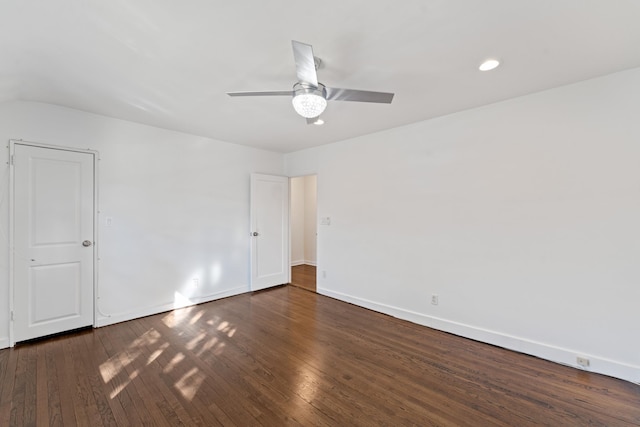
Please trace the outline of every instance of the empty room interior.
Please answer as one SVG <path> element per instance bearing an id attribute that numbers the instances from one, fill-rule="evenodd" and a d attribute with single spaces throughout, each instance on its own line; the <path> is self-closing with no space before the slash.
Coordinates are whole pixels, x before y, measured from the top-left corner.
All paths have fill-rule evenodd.
<path id="1" fill-rule="evenodd" d="M 446 1 L 437 0 L 320 2 L 100 2 L 9 0 L 0 3 L 0 414 L 0 425 L 322 425 L 326 426 L 415 425 L 429 426 L 640 425 L 640 3 L 634 0 Z"/>

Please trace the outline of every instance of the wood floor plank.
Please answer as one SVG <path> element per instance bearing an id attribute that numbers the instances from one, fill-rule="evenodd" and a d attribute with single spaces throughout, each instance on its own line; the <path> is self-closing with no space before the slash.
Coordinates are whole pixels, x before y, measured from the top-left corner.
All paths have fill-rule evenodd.
<path id="1" fill-rule="evenodd" d="M 406 394 L 405 399 L 415 396 L 421 396 L 420 405 L 428 408 L 434 397 L 446 391 L 455 397 L 458 402 L 465 399 L 471 393 L 473 400 L 473 409 L 476 420 L 484 418 L 486 422 L 498 423 L 491 414 L 494 406 L 490 400 L 492 395 L 486 392 L 484 398 L 477 398 L 484 395 L 475 393 L 473 389 L 477 384 L 473 383 L 461 385 L 456 377 L 449 371 L 445 371 L 442 365 L 433 367 L 430 363 L 423 363 L 417 358 L 408 358 L 396 348 L 385 348 L 377 345 L 375 339 L 377 335 L 372 333 L 368 340 L 358 337 L 354 340 L 351 334 L 345 335 L 341 333 L 345 327 L 341 326 L 334 331 L 335 338 L 326 345 L 335 346 L 335 351 L 342 355 L 342 359 L 358 361 L 350 368 L 359 371 L 361 375 L 365 375 L 369 372 L 376 372 L 378 378 L 367 378 L 367 382 L 373 385 L 381 385 L 386 389 L 393 389 L 395 383 L 404 385 L 401 390 L 395 390 L 398 395 Z M 458 424 L 471 417 L 471 412 L 463 407 L 451 412 L 455 412 L 456 420 Z M 390 358 L 396 361 L 392 369 L 385 369 L 384 360 Z M 447 402 L 440 402 L 439 408 L 431 408 L 432 411 L 449 410 Z M 508 423 L 522 425 L 526 420 L 515 418 L 508 418 Z M 348 346 L 349 342 L 354 342 L 359 345 Z M 352 349 L 343 355 L 343 349 Z M 411 381 L 416 379 L 420 377 L 420 381 Z"/>
<path id="2" fill-rule="evenodd" d="M 256 415 L 260 413 L 251 400 L 247 385 L 242 374 L 227 364 L 223 364 L 212 370 L 208 376 L 215 383 L 211 389 L 207 389 L 208 383 L 203 384 L 207 395 L 224 403 L 228 416 L 235 420 L 240 425 L 257 425 Z M 188 340 L 182 339 L 182 331 L 188 329 L 188 325 L 179 325 L 178 332 L 164 324 L 159 324 L 156 328 L 170 345 L 171 351 L 165 352 L 156 359 L 163 367 L 161 375 L 168 378 L 167 389 L 179 391 L 178 396 L 183 393 L 179 390 L 180 380 L 192 367 L 187 362 L 192 361 L 197 365 L 202 365 L 199 358 L 187 358 L 188 347 Z"/>
<path id="3" fill-rule="evenodd" d="M 67 386 L 64 391 L 73 402 L 73 406 L 76 420 L 79 425 L 96 425 L 97 420 L 91 417 L 92 407 L 87 395 L 87 388 L 83 384 L 86 378 L 82 364 L 80 360 L 81 353 L 75 351 L 69 346 L 63 346 L 63 352 L 65 367 Z"/>
<path id="4" fill-rule="evenodd" d="M 2 366 L 2 376 L 0 376 L 0 426 L 9 425 L 10 421 L 12 404 L 13 402 L 15 390 L 15 377 L 17 366 L 17 352 L 11 349 L 0 350 L 0 366 Z"/>
<path id="5" fill-rule="evenodd" d="M 73 373 L 73 368 L 66 363 L 64 353 L 65 345 L 67 340 L 54 338 L 53 355 L 52 359 L 55 366 L 56 377 L 52 379 L 56 386 L 60 404 L 60 411 L 63 425 L 78 425 L 78 421 L 76 417 L 76 411 L 74 399 L 71 391 L 73 386 L 70 379 Z M 33 346 L 38 344 L 29 344 Z M 78 338 L 74 337 L 74 340 Z"/>
<path id="6" fill-rule="evenodd" d="M 129 363 L 124 366 L 126 373 L 132 380 L 128 387 L 133 388 L 137 397 L 136 408 L 141 420 L 141 424 L 162 427 L 171 425 L 168 421 L 161 413 L 157 404 L 161 400 L 157 397 L 159 393 L 154 382 L 145 383 L 143 376 L 139 374 L 141 367 L 145 365 L 139 361 L 136 363 Z M 132 361 L 136 359 L 135 350 L 129 345 L 121 350 L 126 356 L 126 360 Z M 151 354 L 156 351 L 151 346 L 144 346 L 144 355 L 148 361 Z M 103 334 L 102 339 L 109 339 L 111 335 Z M 87 341 L 89 348 L 95 347 L 95 343 L 91 343 Z M 119 343 L 110 342 L 109 346 L 112 348 Z M 131 321 L 128 326 L 132 325 Z M 135 334 L 134 330 L 131 334 Z"/>
<path id="7" fill-rule="evenodd" d="M 77 351 L 70 352 L 69 359 L 74 363 L 74 379 L 76 390 L 76 399 L 84 408 L 88 421 L 92 426 L 109 425 L 114 425 L 115 421 L 110 412 L 106 411 L 107 405 L 102 395 L 102 390 L 99 385 L 98 371 L 99 367 L 95 366 L 98 359 L 95 358 L 96 350 L 94 334 L 88 333 L 83 333 L 79 338 Z M 100 399 L 101 406 L 98 401 Z"/>
<path id="8" fill-rule="evenodd" d="M 392 401 L 396 395 L 402 396 L 406 395 L 403 403 L 416 409 L 428 410 L 432 418 L 446 417 L 446 406 L 441 404 L 430 404 L 429 396 L 433 391 L 427 387 L 418 386 L 408 392 L 406 383 L 397 381 L 404 386 L 395 393 L 391 392 L 396 381 L 398 373 L 397 369 L 385 373 L 377 363 L 365 363 L 367 358 L 361 354 L 345 353 L 345 349 L 354 347 L 349 339 L 341 340 L 335 340 L 342 333 L 342 329 L 335 329 L 332 334 L 333 339 L 325 341 L 321 338 L 315 337 L 327 347 L 333 347 L 341 362 L 330 367 L 329 372 L 322 372 L 322 376 L 328 376 L 333 384 L 339 384 L 340 399 L 350 408 L 357 406 L 358 411 L 366 415 L 368 419 L 376 419 L 376 415 L 380 412 L 380 407 L 368 403 L 377 401 L 371 398 L 378 394 L 385 399 L 387 403 L 400 403 Z M 388 414 L 401 419 L 406 418 L 407 413 L 410 418 L 414 411 L 397 411 L 391 410 Z M 341 414 L 340 421 L 346 422 L 352 414 Z M 458 410 L 456 414 L 460 419 L 457 421 L 464 419 L 464 411 Z M 421 419 L 407 419 L 407 422 L 420 423 Z M 361 348 L 366 354 L 372 349 Z M 436 424 L 443 424 L 441 418 Z M 417 399 L 413 396 L 420 396 L 422 399 Z M 277 343 L 277 347 L 283 344 Z"/>
<path id="9" fill-rule="evenodd" d="M 0 350 L 0 425 L 183 426 L 334 426 L 409 425 L 432 426 L 526 426 L 545 425 L 640 426 L 640 386 L 601 375 L 586 372 L 426 328 L 310 292 L 292 285 L 250 294 L 245 294 L 136 320 Z"/>
<path id="10" fill-rule="evenodd" d="M 57 365 L 55 357 L 55 348 L 60 345 L 54 341 L 45 343 L 41 347 L 44 351 L 40 353 L 44 355 L 46 368 L 46 377 L 42 378 L 38 378 L 38 382 L 42 381 L 46 382 L 46 396 L 42 396 L 43 402 L 46 401 L 48 405 L 48 424 L 45 424 L 45 419 L 39 420 L 43 425 L 58 426 L 63 426 L 63 422 L 58 378 L 57 369 Z"/>
<path id="11" fill-rule="evenodd" d="M 107 401 L 116 425 L 140 425 L 141 421 L 135 409 L 128 387 L 130 380 L 129 376 L 123 367 L 127 364 L 132 362 L 133 358 L 129 357 L 124 349 L 129 345 L 126 334 L 129 325 L 125 323 L 122 328 L 113 328 L 105 329 L 99 336 L 99 344 L 94 347 L 98 350 L 98 360 L 104 360 L 100 366 L 100 374 L 101 386 L 108 394 L 109 399 Z M 113 345 L 114 341 L 117 345 Z"/>
<path id="12" fill-rule="evenodd" d="M 314 363 L 313 354 L 305 354 L 304 347 L 296 344 L 302 340 L 279 340 L 277 336 L 271 335 L 268 328 L 260 330 L 266 336 L 273 345 L 258 352 L 252 351 L 252 344 L 244 344 L 247 348 L 245 352 L 260 357 L 260 361 L 266 364 L 268 359 L 261 358 L 260 354 L 265 354 L 274 360 L 283 361 L 283 357 L 291 355 L 284 366 L 290 366 L 297 378 L 303 377 L 307 381 L 307 385 L 314 389 L 332 388 L 336 393 L 316 397 L 314 401 L 309 401 L 313 406 L 326 413 L 334 414 L 333 422 L 344 421 L 353 416 L 352 410 L 359 406 L 359 412 L 371 419 L 375 418 L 376 413 L 380 408 L 365 403 L 373 390 L 369 382 L 365 388 L 357 384 L 357 376 L 349 377 L 346 381 L 344 376 L 339 374 L 341 368 L 333 366 L 331 370 L 339 375 L 333 375 Z M 271 369 L 276 370 L 274 377 L 286 377 L 287 373 L 277 369 L 279 364 L 271 365 Z M 343 358 L 342 366 L 347 366 L 349 362 Z M 253 315 L 258 316 L 258 312 L 254 310 Z M 253 332 L 249 337 L 257 334 Z M 271 348 L 273 354 L 268 353 Z M 311 394 L 307 391 L 305 395 Z M 351 381 L 355 377 L 355 381 Z"/>
<path id="13" fill-rule="evenodd" d="M 172 376 L 170 380 L 165 378 L 173 371 L 174 362 L 180 358 L 183 350 L 181 346 L 172 345 L 170 338 L 157 331 L 158 325 L 145 325 L 144 321 L 139 322 L 130 322 L 131 330 L 139 336 L 144 337 L 152 334 L 153 345 L 137 346 L 142 353 L 141 361 L 146 361 L 143 367 L 138 365 L 138 369 L 141 373 L 136 375 L 136 380 L 155 389 L 157 395 L 163 397 L 155 403 L 161 408 L 163 413 L 168 415 L 172 421 L 172 425 L 178 424 L 191 425 L 207 425 L 203 419 L 203 408 L 205 404 L 199 401 L 187 401 L 180 387 L 180 377 Z M 219 424 L 214 418 L 210 418 L 210 425 L 214 426 Z"/>
<path id="14" fill-rule="evenodd" d="M 37 408 L 36 404 L 37 400 L 37 386 L 36 382 L 37 364 L 37 349 L 34 345 L 27 353 L 27 360 L 25 376 L 24 425 L 36 425 L 36 420 Z"/>
<path id="15" fill-rule="evenodd" d="M 305 264 L 294 266 L 291 269 L 291 284 L 300 288 L 308 290 L 312 292 L 316 292 L 316 267 L 311 265 Z"/>
<path id="16" fill-rule="evenodd" d="M 35 397 L 37 397 L 36 407 L 34 408 L 37 412 L 36 415 L 37 425 L 50 425 L 49 406 L 49 399 L 47 379 L 48 375 L 47 368 L 47 362 L 46 353 L 49 343 L 42 343 L 44 344 L 37 347 L 38 356 L 37 359 L 36 378 L 37 380 Z"/>
<path id="17" fill-rule="evenodd" d="M 26 404 L 25 398 L 26 388 L 26 373 L 30 346 L 23 351 L 17 354 L 18 361 L 17 359 L 14 384 L 14 392 L 11 404 L 10 425 L 24 425 L 25 421 L 24 416 Z"/>

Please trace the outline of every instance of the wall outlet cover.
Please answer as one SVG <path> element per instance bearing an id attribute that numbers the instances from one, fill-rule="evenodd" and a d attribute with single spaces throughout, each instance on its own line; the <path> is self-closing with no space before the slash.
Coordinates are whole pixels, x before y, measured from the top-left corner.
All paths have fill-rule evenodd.
<path id="1" fill-rule="evenodd" d="M 588 368 L 590 365 L 590 361 L 588 358 L 580 356 L 577 356 L 576 359 L 576 363 L 580 366 L 586 368 Z"/>

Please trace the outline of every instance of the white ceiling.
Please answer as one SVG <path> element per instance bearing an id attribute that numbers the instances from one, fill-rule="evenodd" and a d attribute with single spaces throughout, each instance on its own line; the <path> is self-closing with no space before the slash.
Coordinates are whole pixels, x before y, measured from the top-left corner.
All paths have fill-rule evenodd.
<path id="1" fill-rule="evenodd" d="M 294 151 L 398 126 L 630 68 L 640 67 L 640 0 L 328 0 L 317 2 L 286 0 L 263 1 L 177 0 L 3 0 L 0 4 L 0 101 L 27 100 L 49 103 L 207 137 L 282 152 Z M 225 91 L 289 90 L 296 80 L 290 40 L 312 43 L 315 55 L 323 60 L 318 79 L 328 86 L 390 92 L 396 92 L 392 105 L 329 101 L 324 126 L 309 125 L 295 113 L 287 97 L 229 98 Z M 490 56 L 501 59 L 502 67 L 490 72 L 478 72 L 479 63 Z"/>

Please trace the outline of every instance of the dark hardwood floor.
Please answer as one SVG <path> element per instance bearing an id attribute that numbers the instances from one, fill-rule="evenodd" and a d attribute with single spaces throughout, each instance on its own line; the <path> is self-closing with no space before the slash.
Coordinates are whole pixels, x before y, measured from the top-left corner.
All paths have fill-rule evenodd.
<path id="1" fill-rule="evenodd" d="M 431 426 L 566 426 L 640 426 L 640 385 L 582 371 L 422 327 L 290 286 L 265 291 L 242 295 L 98 329 L 76 333 L 0 351 L 0 426 L 46 425 L 57 426 L 145 425 L 160 426 L 251 426 L 314 425 L 337 426 L 408 425 Z"/>
<path id="2" fill-rule="evenodd" d="M 316 267 L 311 265 L 304 264 L 292 267 L 292 271 L 291 284 L 316 293 Z"/>

